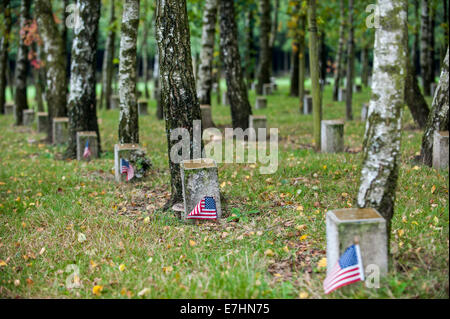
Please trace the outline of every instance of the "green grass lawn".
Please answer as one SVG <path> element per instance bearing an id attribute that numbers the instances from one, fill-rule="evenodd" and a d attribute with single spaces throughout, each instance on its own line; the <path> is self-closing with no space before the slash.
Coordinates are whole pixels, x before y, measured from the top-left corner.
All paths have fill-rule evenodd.
<path id="1" fill-rule="evenodd" d="M 381 282 L 379 289 L 367 289 L 361 282 L 328 295 L 323 295 L 322 284 L 325 277 L 324 258 L 326 254 L 325 217 L 327 210 L 354 206 L 358 187 L 364 124 L 359 120 L 361 105 L 369 100 L 369 90 L 354 95 L 355 121 L 345 123 L 345 144 L 347 152 L 339 154 L 317 154 L 312 149 L 312 117 L 299 114 L 297 98 L 288 97 L 288 79 L 279 79 L 279 90 L 268 98 L 268 108 L 253 113 L 267 115 L 269 126 L 279 128 L 279 167 L 274 175 L 259 175 L 259 164 L 218 164 L 224 215 L 230 216 L 232 210 L 242 217 L 237 221 L 222 220 L 218 223 L 187 225 L 177 219 L 173 213 L 160 210 L 170 195 L 167 151 L 164 123 L 155 118 L 155 101 L 151 102 L 150 115 L 139 118 L 141 144 L 146 148 L 155 168 L 148 180 L 136 185 L 115 184 L 113 176 L 113 146 L 117 140 L 118 111 L 100 111 L 102 145 L 105 152 L 102 158 L 88 163 L 60 160 L 64 147 L 54 147 L 41 142 L 45 135 L 35 133 L 35 128 L 13 127 L 13 116 L 0 116 L 0 297 L 7 298 L 308 298 L 449 298 L 449 237 L 448 170 L 440 171 L 418 165 L 411 160 L 420 150 L 422 132 L 415 127 L 409 112 L 405 107 L 400 173 L 390 247 L 392 255 L 389 274 Z M 324 97 L 324 119 L 344 118 L 345 104 L 331 101 L 331 86 L 327 86 Z M 230 108 L 213 103 L 213 119 L 218 126 L 230 126 Z M 80 283 L 81 287 L 69 288 L 72 282 Z M 251 104 L 255 99 L 254 92 L 250 92 Z"/>

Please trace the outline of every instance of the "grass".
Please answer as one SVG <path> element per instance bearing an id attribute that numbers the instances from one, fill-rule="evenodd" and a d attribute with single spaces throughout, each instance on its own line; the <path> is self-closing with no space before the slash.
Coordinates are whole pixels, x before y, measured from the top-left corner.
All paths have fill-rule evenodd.
<path id="1" fill-rule="evenodd" d="M 279 90 L 268 98 L 269 108 L 253 112 L 267 115 L 270 127 L 279 127 L 279 167 L 274 175 L 259 175 L 258 164 L 218 164 L 224 214 L 229 218 L 232 210 L 239 218 L 223 219 L 219 224 L 185 225 L 170 212 L 160 210 L 170 193 L 165 131 L 163 122 L 155 119 L 155 101 L 151 101 L 150 115 L 140 118 L 141 144 L 147 149 L 155 169 L 147 181 L 136 185 L 116 184 L 113 179 L 113 145 L 117 140 L 118 110 L 99 112 L 102 143 L 105 154 L 101 159 L 86 163 L 59 160 L 64 146 L 55 147 L 39 142 L 45 135 L 35 133 L 35 128 L 14 127 L 12 116 L 0 116 L 0 297 L 7 298 L 319 298 L 449 298 L 449 237 L 448 170 L 440 171 L 414 164 L 411 160 L 420 150 L 422 132 L 414 127 L 409 111 L 405 110 L 400 173 L 391 238 L 392 257 L 388 277 L 381 279 L 380 289 L 368 289 L 361 283 L 346 287 L 328 296 L 323 294 L 322 283 L 326 273 L 322 263 L 326 253 L 325 212 L 330 209 L 354 206 L 358 186 L 364 125 L 359 119 L 361 105 L 369 99 L 369 90 L 354 95 L 355 120 L 345 125 L 345 144 L 348 152 L 337 154 L 317 154 L 309 147 L 312 143 L 312 115 L 300 115 L 296 98 L 288 97 L 288 79 L 279 79 Z M 331 87 L 327 86 L 324 98 L 324 119 L 344 118 L 345 104 L 331 101 Z M 230 125 L 229 107 L 213 104 L 213 119 L 218 126 Z M 81 287 L 69 288 L 72 282 L 80 283 Z M 250 99 L 254 106 L 255 95 L 250 91 Z"/>

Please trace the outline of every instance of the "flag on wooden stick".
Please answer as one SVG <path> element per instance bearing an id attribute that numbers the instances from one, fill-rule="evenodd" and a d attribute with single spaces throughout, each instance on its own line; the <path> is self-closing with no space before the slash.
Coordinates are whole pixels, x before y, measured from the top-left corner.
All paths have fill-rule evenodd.
<path id="1" fill-rule="evenodd" d="M 90 157 L 91 156 L 91 152 L 89 144 L 89 140 L 86 140 L 85 148 L 84 150 L 83 157 L 86 158 Z"/>
<path id="2" fill-rule="evenodd" d="M 134 170 L 131 164 L 131 163 L 124 159 L 121 159 L 121 173 L 123 174 L 127 174 L 127 176 L 126 181 L 130 181 L 134 176 Z"/>
<path id="3" fill-rule="evenodd" d="M 354 244 L 347 248 L 343 255 L 340 258 L 329 274 L 327 276 L 323 284 L 326 295 L 333 291 L 344 286 L 360 281 L 364 281 L 364 271 L 362 263 L 360 249 L 359 244 Z"/>
<path id="4" fill-rule="evenodd" d="M 217 219 L 217 212 L 216 205 L 215 201 L 213 197 L 208 197 L 208 196 L 203 198 L 189 214 L 188 213 L 187 219 Z"/>

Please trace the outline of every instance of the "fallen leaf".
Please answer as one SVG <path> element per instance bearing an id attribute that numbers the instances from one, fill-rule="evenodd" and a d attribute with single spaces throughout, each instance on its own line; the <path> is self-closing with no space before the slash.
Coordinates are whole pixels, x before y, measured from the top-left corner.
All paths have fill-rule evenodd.
<path id="1" fill-rule="evenodd" d="M 95 285 L 92 290 L 93 294 L 97 296 L 100 296 L 103 289 L 103 286 L 99 285 Z"/>
<path id="2" fill-rule="evenodd" d="M 125 264 L 120 264 L 119 267 L 119 271 L 123 272 L 123 270 L 124 272 L 126 268 Z"/>
<path id="3" fill-rule="evenodd" d="M 264 255 L 267 255 L 265 256 L 271 257 L 275 255 L 273 251 L 271 249 L 267 249 L 264 253 Z"/>
<path id="4" fill-rule="evenodd" d="M 304 299 L 308 298 L 309 294 L 306 292 L 300 292 L 299 297 L 300 299 Z"/>
<path id="5" fill-rule="evenodd" d="M 192 240 L 189 240 L 189 244 L 192 248 L 193 247 L 196 245 L 196 242 Z"/>
<path id="6" fill-rule="evenodd" d="M 318 262 L 318 268 L 325 268 L 327 265 L 327 259 L 328 258 L 324 257 Z"/>
<path id="7" fill-rule="evenodd" d="M 150 289 L 148 288 L 144 288 L 144 289 L 139 292 L 138 291 L 138 296 L 140 296 L 140 297 L 145 295 L 149 293 L 150 291 Z"/>
<path id="8" fill-rule="evenodd" d="M 78 233 L 78 242 L 82 243 L 83 242 L 87 240 L 85 235 L 82 233 Z"/>

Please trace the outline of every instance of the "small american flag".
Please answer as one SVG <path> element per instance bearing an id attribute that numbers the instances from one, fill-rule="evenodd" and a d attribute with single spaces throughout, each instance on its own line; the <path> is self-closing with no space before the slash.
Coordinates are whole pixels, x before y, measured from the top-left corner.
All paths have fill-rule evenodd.
<path id="1" fill-rule="evenodd" d="M 217 219 L 217 212 L 216 205 L 215 201 L 213 197 L 204 197 L 188 215 L 187 218 L 190 219 Z"/>
<path id="2" fill-rule="evenodd" d="M 90 157 L 91 156 L 91 152 L 89 144 L 89 140 L 86 140 L 85 148 L 84 150 L 83 157 L 86 158 Z"/>
<path id="3" fill-rule="evenodd" d="M 323 284 L 326 295 L 333 291 L 341 287 L 360 281 L 364 281 L 364 272 L 361 257 L 359 244 L 354 244 L 347 248 L 343 255 L 340 258 L 329 274 L 327 276 Z"/>
<path id="4" fill-rule="evenodd" d="M 134 176 L 134 170 L 132 166 L 129 162 L 124 159 L 121 159 L 121 173 L 124 174 L 126 173 L 127 175 L 126 181 L 127 181 L 131 180 Z"/>

